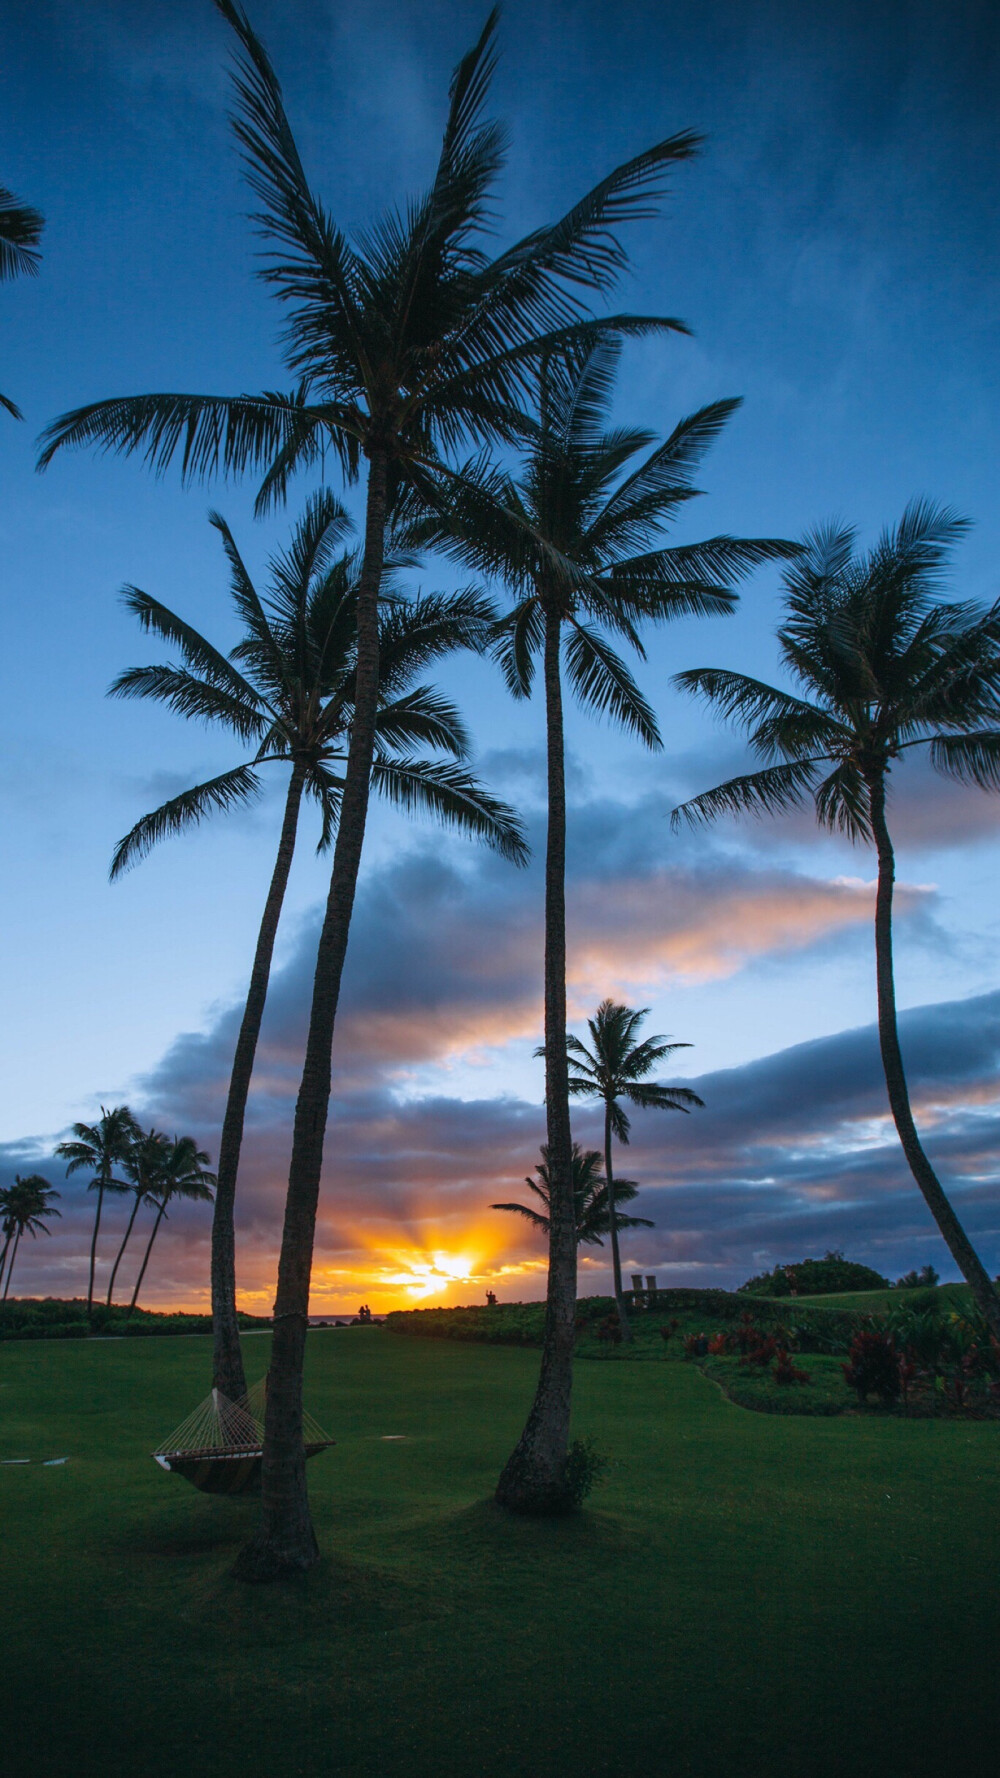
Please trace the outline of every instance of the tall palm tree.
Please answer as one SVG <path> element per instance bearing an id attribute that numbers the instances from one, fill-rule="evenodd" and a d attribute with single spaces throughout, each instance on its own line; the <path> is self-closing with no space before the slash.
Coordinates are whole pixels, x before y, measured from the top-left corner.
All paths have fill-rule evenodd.
<path id="1" fill-rule="evenodd" d="M 211 1201 L 216 1180 L 208 1168 L 210 1158 L 207 1152 L 199 1150 L 193 1136 L 161 1138 L 161 1150 L 149 1196 L 150 1201 L 156 1204 L 157 1213 L 128 1309 L 129 1316 L 134 1311 L 157 1233 L 166 1214 L 168 1204 L 177 1198 L 201 1201 Z"/>
<path id="2" fill-rule="evenodd" d="M 616 1219 L 612 1211 L 625 1183 L 613 1179 L 612 1137 L 628 1146 L 631 1124 L 621 1102 L 624 1098 L 637 1108 L 685 1111 L 705 1104 L 693 1090 L 679 1087 L 668 1088 L 647 1079 L 665 1058 L 686 1045 L 657 1035 L 637 1042 L 638 1030 L 651 1009 L 634 1009 L 606 998 L 588 1022 L 591 1049 L 572 1033 L 566 1037 L 570 1071 L 568 1084 L 570 1095 L 601 1098 L 604 1105 L 604 1160 L 609 1204 L 615 1298 L 624 1339 L 631 1338 L 624 1302 Z"/>
<path id="3" fill-rule="evenodd" d="M 179 649 L 181 664 L 131 668 L 113 683 L 111 695 L 157 699 L 186 717 L 220 726 L 252 749 L 250 758 L 173 798 L 138 821 L 116 848 L 111 873 L 113 880 L 167 834 L 183 831 L 211 813 L 245 805 L 261 793 L 261 768 L 276 765 L 288 771 L 284 813 L 273 872 L 264 906 L 231 1075 L 221 1136 L 212 1234 L 213 1384 L 234 1401 L 246 1393 L 236 1302 L 234 1205 L 246 1110 L 279 921 L 292 863 L 303 796 L 314 798 L 322 814 L 321 850 L 330 844 L 337 828 L 345 759 L 355 712 L 358 564 L 355 556 L 338 550 L 350 523 L 332 493 L 322 490 L 311 497 L 286 549 L 272 560 L 270 590 L 258 595 L 225 520 L 212 514 L 230 563 L 232 601 L 245 633 L 228 658 L 176 613 L 135 587 L 126 588 L 125 601 L 144 627 Z M 456 647 L 482 648 L 493 608 L 473 591 L 408 600 L 396 595 L 380 616 L 379 699 L 372 778 L 377 791 L 408 810 L 423 811 L 517 853 L 524 842 L 510 809 L 490 796 L 460 763 L 468 754 L 467 732 L 455 707 L 431 686 L 413 684 L 418 671 Z M 419 757 L 417 746 L 452 755 L 452 761 Z"/>
<path id="4" fill-rule="evenodd" d="M 878 865 L 875 942 L 879 1040 L 890 1108 L 910 1171 L 996 1339 L 1000 1339 L 1000 1300 L 921 1144 L 911 1109 L 898 1034 L 892 948 L 892 913 L 895 861 L 886 812 L 890 774 L 913 748 L 926 749 L 932 768 L 953 779 L 989 790 L 1000 788 L 1000 601 L 987 612 L 969 603 L 942 603 L 938 598 L 949 550 L 965 529 L 964 522 L 946 509 L 918 500 L 866 555 L 856 555 L 854 530 L 838 525 L 812 532 L 803 555 L 785 574 L 786 618 L 778 633 L 782 661 L 804 694 L 796 696 L 735 672 L 702 668 L 677 675 L 676 683 L 703 698 L 744 729 L 763 769 L 728 781 L 680 806 L 673 820 L 708 821 L 722 814 L 774 813 L 801 806 L 811 794 L 820 825 L 876 847 Z"/>
<path id="5" fill-rule="evenodd" d="M 515 603 L 499 629 L 498 656 L 510 692 L 521 699 L 531 695 L 538 656 L 542 661 L 546 724 L 548 819 L 545 881 L 544 1042 L 548 1161 L 553 1187 L 546 1323 L 539 1385 L 524 1431 L 500 1478 L 496 1499 L 514 1511 L 563 1511 L 569 1498 L 565 1477 L 570 1417 L 576 1300 L 576 1245 L 571 1182 L 571 1142 L 566 1038 L 565 795 L 563 672 L 582 706 L 614 720 L 651 749 L 661 745 L 656 718 L 608 636 L 619 636 L 642 658 L 639 624 L 683 615 L 729 613 L 735 604 L 734 584 L 758 563 L 792 548 L 772 540 L 740 540 L 725 536 L 677 548 L 662 547 L 663 526 L 694 494 L 692 471 L 739 403 L 720 401 L 683 420 L 660 446 L 648 431 L 607 427 L 619 351 L 617 336 L 604 333 L 574 352 L 544 358 L 539 376 L 536 433 L 518 477 L 497 470 L 476 474 L 473 467 L 439 496 L 437 513 L 415 520 L 404 532 L 413 543 L 437 545 L 511 591 Z"/>
<path id="6" fill-rule="evenodd" d="M 93 1125 L 82 1122 L 73 1124 L 73 1139 L 57 1144 L 54 1153 L 69 1163 L 66 1169 L 67 1177 L 83 1167 L 93 1173 L 86 1189 L 97 1192 L 97 1205 L 90 1252 L 87 1310 L 88 1320 L 92 1312 L 97 1245 L 105 1192 L 126 1192 L 129 1188 L 129 1182 L 120 1178 L 115 1170 L 123 1168 L 129 1157 L 132 1144 L 139 1133 L 137 1124 L 129 1108 L 123 1105 L 109 1110 L 102 1106 L 100 1120 Z"/>
<path id="7" fill-rule="evenodd" d="M 7 1252 L 13 1239 L 13 1245 L 7 1270 L 2 1300 L 7 1300 L 18 1248 L 22 1234 L 28 1231 L 33 1239 L 38 1232 L 52 1233 L 46 1226 L 46 1218 L 62 1215 L 49 1200 L 61 1196 L 42 1175 L 35 1174 L 23 1178 L 16 1174 L 14 1184 L 0 1193 L 0 1226 L 4 1234 L 4 1245 L 0 1255 L 0 1280 L 2 1280 Z"/>
<path id="8" fill-rule="evenodd" d="M 161 1175 L 164 1151 L 169 1139 L 159 1131 L 151 1130 L 136 1135 L 123 1166 L 133 1194 L 133 1204 L 126 1230 L 111 1272 L 106 1302 L 108 1307 L 112 1306 L 116 1277 L 141 1206 L 155 1201 L 155 1190 Z"/>
<path id="9" fill-rule="evenodd" d="M 606 1178 L 600 1174 L 601 1157 L 599 1151 L 584 1151 L 574 1141 L 571 1153 L 571 1167 L 577 1244 L 603 1246 L 603 1235 L 625 1227 L 654 1226 L 648 1219 L 626 1215 L 615 1209 L 613 1222 Z M 551 1187 L 547 1146 L 542 1144 L 542 1158 L 536 1169 L 537 1178 L 526 1177 L 525 1183 L 545 1208 L 541 1211 L 516 1202 L 493 1203 L 491 1208 L 521 1216 L 547 1236 L 551 1226 Z M 617 1182 L 616 1202 L 631 1202 L 638 1194 L 638 1182 L 622 1179 Z"/>
<path id="10" fill-rule="evenodd" d="M 7 188 L 0 184 L 0 283 L 22 275 L 37 275 L 41 257 L 38 247 L 45 221 L 36 209 L 23 203 Z M 0 406 L 17 419 L 23 419 L 21 411 L 11 399 L 0 393 Z"/>
<path id="11" fill-rule="evenodd" d="M 328 900 L 320 937 L 304 1067 L 294 1126 L 266 1414 L 261 1530 L 237 1566 L 244 1578 L 269 1578 L 309 1567 L 319 1556 L 309 1514 L 301 1424 L 301 1387 L 315 1218 L 331 1082 L 331 1047 L 367 816 L 378 698 L 378 615 L 387 515 L 400 487 L 425 488 L 440 456 L 466 441 L 483 446 L 524 435 L 523 397 L 541 352 L 596 327 L 586 298 L 611 290 L 626 261 L 618 232 L 624 223 L 654 215 L 666 168 L 695 154 L 700 139 L 686 131 L 654 146 L 613 170 L 559 219 L 491 258 L 482 249 L 494 218 L 493 191 L 505 157 L 504 132 L 483 115 L 496 56 L 496 11 L 455 71 L 438 167 L 428 193 L 385 216 L 351 244 L 309 186 L 270 59 L 236 0 L 215 0 L 239 40 L 234 126 L 258 203 L 257 225 L 270 246 L 260 273 L 285 308 L 285 360 L 296 385 L 291 393 L 230 397 L 157 394 L 98 402 L 62 416 L 45 433 L 40 468 L 63 446 L 85 444 L 126 453 L 140 451 L 151 466 L 163 469 L 179 451 L 186 475 L 266 469 L 259 502 L 282 497 L 292 472 L 319 462 L 328 446 L 352 481 L 366 463 L 366 516 L 359 586 L 356 702 Z M 618 315 L 599 324 L 636 334 L 682 326 L 669 319 Z"/>

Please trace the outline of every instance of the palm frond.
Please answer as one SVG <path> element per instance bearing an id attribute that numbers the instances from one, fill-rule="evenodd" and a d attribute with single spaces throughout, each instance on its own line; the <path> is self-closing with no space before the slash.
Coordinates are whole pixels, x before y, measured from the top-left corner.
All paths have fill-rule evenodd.
<path id="1" fill-rule="evenodd" d="M 773 814 L 802 806 L 806 795 L 813 787 L 821 760 L 804 760 L 778 765 L 732 779 L 680 805 L 672 812 L 671 823 L 676 831 L 683 819 L 693 825 L 710 822 L 721 815 L 756 815 Z"/>
<path id="2" fill-rule="evenodd" d="M 467 758 L 471 747 L 470 736 L 459 712 L 453 703 L 433 687 L 419 686 L 396 700 L 380 706 L 376 720 L 376 733 L 380 749 L 389 746 L 411 747 L 415 744 L 433 747 L 452 754 L 457 760 Z"/>
<path id="3" fill-rule="evenodd" d="M 986 790 L 1000 790 L 1000 730 L 978 730 L 970 735 L 937 735 L 930 744 L 930 758 L 934 769 L 960 782 Z"/>
<path id="4" fill-rule="evenodd" d="M 37 275 L 41 259 L 39 244 L 44 226 L 44 219 L 38 210 L 22 202 L 7 188 L 0 186 L 0 281 L 6 281 L 22 275 Z"/>
<path id="5" fill-rule="evenodd" d="M 126 584 L 122 589 L 121 598 L 127 609 L 136 617 L 142 628 L 179 648 L 188 667 L 213 684 L 246 701 L 249 711 L 259 707 L 260 700 L 256 691 L 237 670 L 229 659 L 218 650 L 190 624 L 159 601 L 134 585 Z"/>
<path id="6" fill-rule="evenodd" d="M 662 744 L 654 713 L 621 659 L 595 630 L 572 619 L 567 628 L 564 644 L 565 659 L 571 684 L 582 703 L 601 714 L 607 713 L 623 727 L 643 741 L 651 749 L 658 749 Z"/>
<path id="7" fill-rule="evenodd" d="M 200 823 L 208 815 L 246 806 L 260 795 L 261 780 L 250 765 L 242 765 L 173 797 L 143 818 L 118 843 L 114 852 L 109 875 L 112 882 L 148 854 L 161 839 Z"/>
<path id="8" fill-rule="evenodd" d="M 258 703 L 258 708 L 249 707 L 246 699 L 230 692 L 181 668 L 164 665 L 150 665 L 126 670 L 113 681 L 108 691 L 109 697 L 146 698 L 163 703 L 180 715 L 209 723 L 219 722 L 245 740 L 260 739 L 269 725 Z"/>
<path id="9" fill-rule="evenodd" d="M 530 855 L 520 819 L 511 807 L 490 794 L 475 777 L 460 767 L 443 762 L 407 758 L 375 761 L 372 770 L 372 786 L 396 806 L 409 813 L 426 812 L 471 837 L 482 841 L 510 862 L 524 867 Z"/>
<path id="10" fill-rule="evenodd" d="M 299 408 L 294 399 L 276 394 L 230 397 L 164 393 L 110 399 L 85 405 L 58 417 L 41 433 L 37 468 L 44 472 L 59 449 L 92 445 L 101 453 L 141 454 L 143 460 L 157 475 L 162 474 L 180 451 L 183 483 L 218 474 L 240 476 L 249 467 L 264 469 L 282 452 Z"/>

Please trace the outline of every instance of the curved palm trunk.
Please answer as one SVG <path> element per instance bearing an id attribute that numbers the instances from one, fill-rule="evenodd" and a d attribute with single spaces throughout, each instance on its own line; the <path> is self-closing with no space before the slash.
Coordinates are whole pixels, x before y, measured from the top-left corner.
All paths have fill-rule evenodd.
<path id="1" fill-rule="evenodd" d="M 262 1519 L 259 1531 L 238 1557 L 234 1572 L 242 1580 L 271 1580 L 309 1568 L 319 1557 L 309 1510 L 302 1429 L 302 1384 L 315 1223 L 331 1084 L 331 1047 L 367 817 L 379 691 L 378 601 L 383 569 L 387 494 L 387 463 L 384 454 L 372 453 L 369 465 L 364 553 L 357 600 L 357 667 L 355 705 L 329 893 L 319 942 L 303 1074 L 297 1101 L 273 1323 L 272 1353 L 268 1375 L 262 1469 Z"/>
<path id="2" fill-rule="evenodd" d="M 98 1200 L 90 1252 L 90 1258 L 87 1309 L 88 1322 L 92 1315 L 92 1311 L 95 1275 L 97 1242 L 101 1218 L 102 1205 L 105 1186 L 102 1179 L 98 1188 Z"/>
<path id="3" fill-rule="evenodd" d="M 7 1274 L 2 1301 L 6 1302 L 9 1292 L 10 1284 L 22 1231 L 18 1228 L 15 1237 Z"/>
<path id="4" fill-rule="evenodd" d="M 541 1371 L 534 1401 L 519 1442 L 500 1475 L 495 1498 L 501 1506 L 522 1513 L 553 1513 L 567 1510 L 565 1472 L 570 1421 L 576 1304 L 577 1240 L 573 1186 L 566 1038 L 565 783 L 562 695 L 560 677 L 560 619 L 556 611 L 546 611 L 544 664 L 548 779 L 548 818 L 545 895 L 545 960 L 544 965 L 546 1112 L 550 1195 L 548 1284 Z"/>
<path id="5" fill-rule="evenodd" d="M 125 1234 L 112 1269 L 106 1302 L 106 1306 L 110 1308 L 112 1304 L 116 1276 L 133 1228 L 143 1196 L 143 1192 L 136 1192 L 134 1203 Z"/>
<path id="6" fill-rule="evenodd" d="M 235 1402 L 245 1394 L 247 1387 L 242 1357 L 236 1301 L 235 1247 L 235 1196 L 247 1104 L 268 987 L 275 940 L 294 853 L 306 767 L 296 761 L 291 774 L 277 856 L 263 912 L 242 1022 L 237 1042 L 220 1141 L 211 1246 L 211 1277 L 213 1328 L 213 1385 Z"/>
<path id="7" fill-rule="evenodd" d="M 13 1229 L 6 1236 L 1 1250 L 0 1248 L 0 1283 L 3 1283 L 4 1272 L 8 1251 L 10 1248 L 13 1237 Z"/>
<path id="8" fill-rule="evenodd" d="M 155 1239 L 162 1220 L 166 1212 L 166 1197 L 159 1205 L 158 1213 L 154 1224 L 129 1306 L 128 1315 L 130 1316 L 135 1309 L 139 1293 L 149 1261 Z"/>
<path id="9" fill-rule="evenodd" d="M 921 1145 L 912 1115 L 899 1042 L 895 1001 L 891 922 L 894 879 L 894 853 L 886 822 L 884 777 L 880 774 L 867 779 L 873 831 L 878 853 L 878 880 L 875 928 L 879 1040 L 890 1106 L 906 1160 L 943 1237 L 995 1339 L 1000 1340 L 1000 1298 L 947 1197 Z"/>
<path id="10" fill-rule="evenodd" d="M 612 1154 L 611 1106 L 605 1103 L 604 1153 L 612 1252 L 614 1291 L 616 1305 L 623 1341 L 631 1343 L 632 1335 L 624 1301 L 615 1201 Z"/>

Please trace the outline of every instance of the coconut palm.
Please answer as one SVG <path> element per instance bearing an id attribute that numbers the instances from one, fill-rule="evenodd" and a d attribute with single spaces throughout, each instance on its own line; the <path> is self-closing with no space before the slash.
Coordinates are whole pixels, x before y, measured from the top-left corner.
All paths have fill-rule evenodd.
<path id="1" fill-rule="evenodd" d="M 621 1196 L 624 1182 L 613 1179 L 612 1138 L 628 1146 L 631 1124 L 621 1102 L 624 1098 L 637 1108 L 688 1112 L 704 1103 L 692 1089 L 665 1087 L 647 1079 L 665 1058 L 689 1044 L 669 1041 L 660 1035 L 637 1041 L 638 1030 L 651 1009 L 633 1009 L 605 998 L 588 1024 L 591 1042 L 590 1049 L 572 1033 L 566 1037 L 570 1071 L 568 1084 L 570 1095 L 601 1098 L 604 1105 L 604 1164 L 610 1210 Z M 615 1298 L 624 1339 L 631 1338 L 624 1302 L 616 1218 L 610 1220 Z"/>
<path id="2" fill-rule="evenodd" d="M 0 283 L 22 275 L 37 275 L 41 257 L 38 246 L 45 220 L 36 209 L 22 203 L 7 187 L 0 186 Z M 20 409 L 10 398 L 0 394 L 0 406 L 17 419 L 23 419 Z"/>
<path id="3" fill-rule="evenodd" d="M 153 1159 L 153 1150 L 150 1150 L 152 1182 L 147 1198 L 156 1206 L 157 1214 L 147 1245 L 128 1310 L 129 1316 L 134 1311 L 157 1233 L 167 1213 L 167 1205 L 177 1198 L 200 1201 L 211 1201 L 216 1180 L 208 1168 L 210 1158 L 207 1152 L 199 1150 L 194 1137 L 156 1138 L 161 1146 L 158 1160 Z M 155 1131 L 149 1135 L 155 1139 Z"/>
<path id="4" fill-rule="evenodd" d="M 159 1131 L 151 1130 L 145 1133 L 138 1132 L 122 1165 L 133 1194 L 133 1204 L 126 1230 L 112 1269 L 106 1301 L 108 1307 L 112 1306 L 116 1277 L 141 1207 L 155 1201 L 155 1189 L 161 1176 L 164 1151 L 169 1139 Z"/>
<path id="5" fill-rule="evenodd" d="M 0 1279 L 2 1279 L 8 1250 L 13 1243 L 6 1275 L 2 1301 L 7 1300 L 18 1247 L 22 1236 L 26 1231 L 34 1238 L 38 1231 L 52 1234 L 46 1225 L 46 1218 L 62 1215 L 49 1200 L 61 1196 L 42 1175 L 35 1174 L 23 1178 L 17 1174 L 13 1185 L 0 1192 L 0 1227 L 4 1235 L 4 1244 L 0 1256 Z"/>
<path id="6" fill-rule="evenodd" d="M 107 1191 L 121 1193 L 130 1189 L 128 1180 L 119 1177 L 115 1169 L 123 1169 L 129 1158 L 132 1145 L 139 1132 L 137 1123 L 127 1105 L 109 1110 L 102 1106 L 100 1121 L 92 1125 L 82 1122 L 73 1124 L 73 1139 L 57 1144 L 54 1153 L 69 1163 L 66 1169 L 67 1177 L 82 1168 L 93 1173 L 86 1189 L 97 1192 L 97 1204 L 90 1253 L 87 1310 L 88 1320 L 92 1312 L 97 1246 L 104 1196 Z"/>
<path id="7" fill-rule="evenodd" d="M 416 519 L 403 533 L 416 545 L 434 544 L 511 591 L 515 604 L 500 626 L 497 651 L 508 689 L 518 698 L 529 697 L 540 656 L 545 702 L 548 786 L 545 886 L 545 1086 L 548 1150 L 553 1192 L 545 1338 L 538 1390 L 521 1438 L 500 1479 L 496 1498 L 514 1511 L 562 1511 L 568 1496 L 564 1474 L 569 1430 L 576 1303 L 576 1251 L 570 1173 L 571 1142 L 566 1041 L 565 796 L 563 674 L 580 703 L 594 714 L 608 716 L 652 750 L 662 745 L 654 714 L 608 637 L 620 637 L 642 658 L 639 624 L 683 615 L 728 613 L 735 603 L 734 584 L 758 563 L 793 547 L 770 540 L 723 537 L 676 548 L 663 547 L 663 527 L 697 491 L 692 485 L 693 469 L 739 403 L 720 401 L 683 420 L 660 446 L 649 431 L 608 427 L 619 349 L 617 337 L 606 333 L 570 354 L 545 357 L 539 375 L 537 429 L 519 476 L 467 466 L 465 477 L 440 493 L 437 513 Z"/>
<path id="8" fill-rule="evenodd" d="M 574 1141 L 571 1153 L 571 1166 L 577 1244 L 603 1246 L 603 1236 L 613 1229 L 606 1178 L 600 1174 L 601 1157 L 599 1151 L 584 1151 Z M 525 1183 L 545 1208 L 541 1211 L 516 1202 L 494 1203 L 490 1208 L 519 1215 L 548 1237 L 551 1224 L 551 1190 L 547 1145 L 541 1145 L 542 1158 L 536 1169 L 537 1178 L 526 1177 Z M 616 1183 L 617 1202 L 631 1202 L 638 1194 L 639 1187 L 635 1181 L 622 1179 Z M 614 1229 L 655 1225 L 648 1219 L 625 1215 L 615 1210 Z"/>
<path id="9" fill-rule="evenodd" d="M 810 534 L 804 554 L 785 574 L 785 621 L 778 633 L 781 659 L 802 690 L 800 697 L 732 671 L 700 669 L 679 674 L 675 683 L 700 696 L 745 730 L 763 768 L 728 781 L 680 806 L 673 820 L 709 821 L 723 814 L 766 814 L 800 807 L 811 795 L 820 825 L 876 847 L 878 864 L 875 941 L 879 1041 L 890 1107 L 908 1166 L 994 1337 L 1000 1340 L 1000 1299 L 922 1147 L 912 1113 L 898 1035 L 892 948 L 892 909 L 895 863 L 887 816 L 890 774 L 914 748 L 925 750 L 933 768 L 955 781 L 1000 790 L 1000 601 L 987 611 L 968 603 L 940 603 L 939 595 L 950 549 L 966 527 L 950 510 L 918 500 L 867 554 L 856 555 L 854 530 L 835 525 Z"/>
<path id="10" fill-rule="evenodd" d="M 284 812 L 274 868 L 266 897 L 234 1059 L 221 1135 L 212 1233 L 213 1384 L 234 1401 L 246 1393 L 236 1305 L 234 1205 L 245 1115 L 278 925 L 293 858 L 303 796 L 314 799 L 322 816 L 321 850 L 330 844 L 337 828 L 345 759 L 355 711 L 357 558 L 339 549 L 350 524 L 334 496 L 324 489 L 311 497 L 286 549 L 272 560 L 269 592 L 258 594 L 224 518 L 211 514 L 230 564 L 231 596 L 244 636 L 227 657 L 175 612 L 135 587 L 126 588 L 125 601 L 144 627 L 180 650 L 181 664 L 132 668 L 113 682 L 111 695 L 157 699 L 186 717 L 222 727 L 251 750 L 249 758 L 173 798 L 137 822 L 115 850 L 111 873 L 114 879 L 168 834 L 184 831 L 212 813 L 246 805 L 261 793 L 263 768 L 278 766 L 287 772 Z M 395 595 L 380 617 L 379 658 L 380 691 L 372 778 L 376 790 L 405 809 L 424 811 L 519 855 L 524 842 L 511 811 L 489 795 L 461 763 L 469 751 L 467 733 L 455 707 L 432 687 L 412 683 L 423 667 L 457 647 L 481 648 L 493 608 L 473 591 L 408 600 Z M 452 761 L 420 757 L 418 746 L 452 755 Z"/>
<path id="11" fill-rule="evenodd" d="M 333 452 L 350 480 L 366 465 L 366 518 L 359 586 L 356 702 L 328 900 L 320 937 L 303 1075 L 295 1119 L 266 1415 L 261 1531 L 237 1565 L 244 1578 L 268 1578 L 308 1567 L 319 1557 L 308 1509 L 301 1425 L 301 1386 L 315 1217 L 331 1083 L 330 1053 L 367 816 L 378 702 L 378 609 L 389 509 L 400 487 L 428 488 L 427 471 L 464 441 L 482 445 L 524 436 L 524 393 L 541 352 L 596 327 L 586 299 L 610 291 L 626 262 L 618 231 L 627 222 L 654 214 L 666 168 L 695 154 L 699 139 L 687 131 L 654 146 L 613 170 L 554 224 L 540 228 L 491 259 L 481 245 L 493 224 L 493 189 L 504 161 L 504 132 L 483 115 L 496 55 L 496 11 L 454 74 L 439 163 L 430 190 L 350 242 L 310 189 L 268 55 L 235 0 L 215 0 L 239 40 L 234 126 L 258 204 L 257 225 L 270 246 L 260 273 L 285 307 L 285 359 L 296 385 L 292 392 L 230 397 L 161 394 L 100 401 L 61 417 L 45 433 L 40 468 L 67 444 L 141 454 L 158 470 L 179 455 L 187 476 L 264 469 L 260 506 L 283 496 L 290 476 Z M 668 319 L 619 315 L 599 324 L 636 334 L 682 326 Z"/>

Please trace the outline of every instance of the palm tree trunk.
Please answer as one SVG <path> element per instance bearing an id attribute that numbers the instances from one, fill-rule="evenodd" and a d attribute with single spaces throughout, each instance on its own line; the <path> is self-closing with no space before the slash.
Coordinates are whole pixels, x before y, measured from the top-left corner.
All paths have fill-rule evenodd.
<path id="1" fill-rule="evenodd" d="M 302 1384 L 315 1223 L 331 1084 L 331 1048 L 367 817 L 379 695 L 379 594 L 383 570 L 387 493 L 387 460 L 384 452 L 372 452 L 369 463 L 364 552 L 357 599 L 357 663 L 355 705 L 329 893 L 319 943 L 302 1080 L 297 1101 L 274 1314 L 271 1358 L 268 1376 L 262 1470 L 262 1517 L 259 1531 L 238 1557 L 234 1572 L 245 1580 L 269 1580 L 304 1571 L 319 1558 L 309 1509 L 302 1428 Z"/>
<path id="2" fill-rule="evenodd" d="M 632 1333 L 624 1302 L 620 1256 L 616 1218 L 612 1156 L 611 1105 L 606 1103 L 605 1110 L 604 1151 L 613 1269 L 614 1293 L 622 1338 L 625 1343 L 631 1343 Z"/>
<path id="3" fill-rule="evenodd" d="M 160 1205 L 134 1289 L 128 1312 L 129 1317 L 133 1313 L 148 1264 L 155 1238 L 162 1220 L 165 1214 L 167 1201 L 165 1197 Z"/>
<path id="4" fill-rule="evenodd" d="M 13 1229 L 6 1236 L 2 1250 L 0 1250 L 0 1285 L 3 1281 L 4 1271 L 8 1251 L 10 1247 L 13 1236 Z"/>
<path id="5" fill-rule="evenodd" d="M 899 1042 L 895 999 L 891 925 L 894 878 L 894 853 L 885 817 L 885 778 L 881 772 L 867 779 L 873 832 L 878 854 L 878 879 L 875 928 L 879 1037 L 889 1102 L 906 1160 L 946 1243 L 992 1333 L 1000 1342 L 1000 1299 L 923 1150 L 912 1115 Z"/>
<path id="6" fill-rule="evenodd" d="M 101 1218 L 101 1214 L 104 1191 L 104 1183 L 102 1179 L 98 1187 L 98 1200 L 90 1252 L 90 1259 L 87 1310 L 88 1323 L 92 1317 L 93 1294 L 94 1290 L 97 1242 Z"/>
<path id="7" fill-rule="evenodd" d="M 109 1284 L 106 1306 L 111 1308 L 115 1282 L 118 1269 L 130 1237 L 143 1196 L 142 1192 L 134 1193 L 135 1200 L 125 1234 L 113 1267 Z"/>
<path id="8" fill-rule="evenodd" d="M 10 1284 L 22 1230 L 18 1227 L 16 1234 L 7 1273 L 6 1281 L 4 1289 L 2 1301 L 6 1302 L 8 1296 Z"/>
<path id="9" fill-rule="evenodd" d="M 548 1164 L 550 1188 L 549 1270 L 541 1370 L 535 1398 L 520 1440 L 500 1475 L 495 1498 L 504 1508 L 523 1513 L 554 1513 L 568 1510 L 565 1475 L 570 1422 L 577 1277 L 577 1234 L 573 1188 L 566 1037 L 566 953 L 565 874 L 566 822 L 563 717 L 560 671 L 561 622 L 557 610 L 546 609 L 544 665 L 548 784 L 548 818 L 545 891 L 544 1030 Z"/>
<path id="10" fill-rule="evenodd" d="M 244 1013 L 236 1046 L 220 1142 L 211 1247 L 211 1276 L 213 1327 L 213 1385 L 234 1402 L 247 1393 L 236 1304 L 235 1244 L 235 1196 L 246 1110 L 267 992 L 274 945 L 295 848 L 298 820 L 306 771 L 305 763 L 295 761 L 290 779 L 277 855 L 261 921 Z"/>

